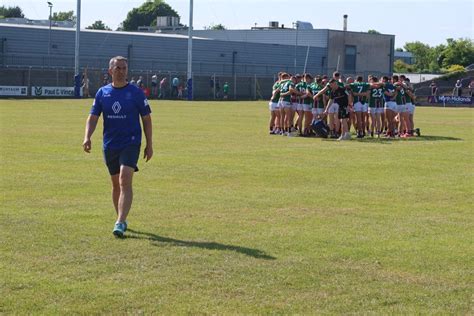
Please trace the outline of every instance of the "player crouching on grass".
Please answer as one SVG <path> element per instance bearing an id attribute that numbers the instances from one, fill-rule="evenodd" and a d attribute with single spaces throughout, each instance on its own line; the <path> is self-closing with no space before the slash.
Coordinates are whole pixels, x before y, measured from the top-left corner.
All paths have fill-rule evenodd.
<path id="1" fill-rule="evenodd" d="M 112 78 L 112 83 L 100 88 L 97 93 L 86 124 L 83 148 L 85 152 L 90 153 L 91 149 L 91 138 L 96 128 L 99 116 L 103 113 L 103 150 L 105 161 L 111 177 L 112 185 L 112 198 L 117 217 L 113 232 L 116 237 L 123 237 L 128 225 L 126 220 L 131 207 L 133 198 L 132 181 L 134 172 L 138 171 L 137 164 L 140 152 L 142 134 L 140 124 L 140 116 L 142 121 L 146 142 L 146 146 L 144 150 L 144 158 L 148 161 L 153 157 L 151 110 L 143 91 L 138 87 L 127 82 L 128 67 L 126 58 L 117 55 L 110 60 L 108 71 Z"/>

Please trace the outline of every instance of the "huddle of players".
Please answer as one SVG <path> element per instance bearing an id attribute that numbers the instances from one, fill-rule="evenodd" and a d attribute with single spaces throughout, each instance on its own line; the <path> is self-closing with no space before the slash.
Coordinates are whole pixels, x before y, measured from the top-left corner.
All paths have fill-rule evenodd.
<path id="1" fill-rule="evenodd" d="M 415 96 L 408 78 L 395 75 L 390 78 L 384 76 L 381 81 L 376 76 L 369 76 L 368 82 L 364 82 L 362 77 L 358 76 L 355 81 L 350 77 L 343 83 L 338 72 L 334 72 L 332 80 L 325 77 L 317 76 L 314 80 L 310 74 L 298 75 L 293 76 L 283 72 L 278 74 L 278 80 L 274 83 L 269 108 L 271 113 L 270 122 L 270 134 L 290 136 L 293 131 L 297 130 L 300 136 L 308 136 L 312 135 L 311 122 L 319 119 L 328 120 L 331 137 L 340 140 L 351 139 L 350 130 L 352 124 L 356 130 L 358 139 L 365 137 L 366 131 L 373 137 L 374 133 L 379 136 L 383 134 L 388 137 L 412 137 L 415 131 L 413 117 L 415 108 L 414 104 Z M 294 124 L 297 113 L 296 128 Z"/>

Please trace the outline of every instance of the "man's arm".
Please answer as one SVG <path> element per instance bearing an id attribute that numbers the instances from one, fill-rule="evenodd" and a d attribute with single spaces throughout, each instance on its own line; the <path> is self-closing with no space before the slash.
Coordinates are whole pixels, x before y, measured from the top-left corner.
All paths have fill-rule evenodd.
<path id="1" fill-rule="evenodd" d="M 150 160 L 152 158 L 153 154 L 152 132 L 152 122 L 150 114 L 140 117 L 142 118 L 143 128 L 146 140 L 146 146 L 144 150 L 144 159 L 146 159 L 146 162 Z"/>
<path id="2" fill-rule="evenodd" d="M 85 134 L 83 144 L 83 148 L 85 152 L 90 153 L 91 149 L 91 138 L 96 128 L 99 116 L 92 114 L 90 114 L 86 122 Z"/>

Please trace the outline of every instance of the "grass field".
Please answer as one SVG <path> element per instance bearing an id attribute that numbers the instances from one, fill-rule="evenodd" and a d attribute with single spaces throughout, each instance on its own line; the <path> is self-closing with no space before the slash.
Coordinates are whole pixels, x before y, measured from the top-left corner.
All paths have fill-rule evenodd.
<path id="1" fill-rule="evenodd" d="M 474 109 L 417 108 L 416 125 L 421 128 L 423 137 L 405 140 L 354 140 L 342 143 L 327 140 L 267 135 L 268 112 L 266 102 L 150 102 L 153 110 L 155 156 L 148 164 L 141 162 L 134 180 L 135 197 L 126 239 L 115 239 L 111 233 L 115 219 L 110 197 L 110 184 L 101 151 L 101 124 L 94 135 L 92 153 L 88 155 L 81 151 L 84 127 L 91 100 L 0 100 L 1 191 L 0 220 L 0 314 L 151 314 L 368 314 L 473 314 L 473 273 Z"/>

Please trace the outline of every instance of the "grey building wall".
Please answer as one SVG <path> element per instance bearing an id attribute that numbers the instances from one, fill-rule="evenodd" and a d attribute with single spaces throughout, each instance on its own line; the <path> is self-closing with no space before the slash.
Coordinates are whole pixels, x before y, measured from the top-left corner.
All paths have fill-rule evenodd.
<path id="1" fill-rule="evenodd" d="M 288 29 L 274 29 L 252 30 L 194 30 L 193 34 L 199 37 L 225 41 L 234 41 L 252 43 L 283 44 L 284 45 L 296 45 L 306 47 L 308 46 L 313 47 L 327 48 L 328 44 L 328 29 L 322 29 L 304 30 Z M 187 31 L 178 31 L 174 33 L 185 35 Z"/>
<path id="2" fill-rule="evenodd" d="M 111 56 L 120 55 L 128 57 L 131 71 L 138 70 L 169 72 L 186 72 L 187 64 L 187 37 L 182 35 L 159 34 L 81 30 L 80 61 L 81 68 L 106 68 Z M 295 72 L 294 62 L 295 58 L 295 45 L 285 45 L 213 40 L 209 39 L 195 38 L 193 42 L 193 74 L 247 75 L 272 76 L 280 70 Z M 0 66 L 74 67 L 75 30 L 54 28 L 51 32 L 51 53 L 48 57 L 49 31 L 48 27 L 16 26 L 0 24 L 0 38 L 3 42 L 3 50 L 0 57 Z M 298 47 L 296 51 L 297 71 L 302 72 L 308 51 L 308 59 L 307 70 L 316 73 L 324 72 L 324 61 L 327 55 L 327 48 L 313 47 L 309 50 Z"/>
<path id="3" fill-rule="evenodd" d="M 395 35 L 375 34 L 330 30 L 328 34 L 328 72 L 335 71 L 337 67 L 339 58 L 339 71 L 346 75 L 354 75 L 358 74 L 365 75 L 371 73 L 378 76 L 391 74 L 393 69 L 394 43 Z M 345 69 L 346 59 L 346 46 L 355 46 L 356 50 L 356 56 L 355 69 Z"/>

